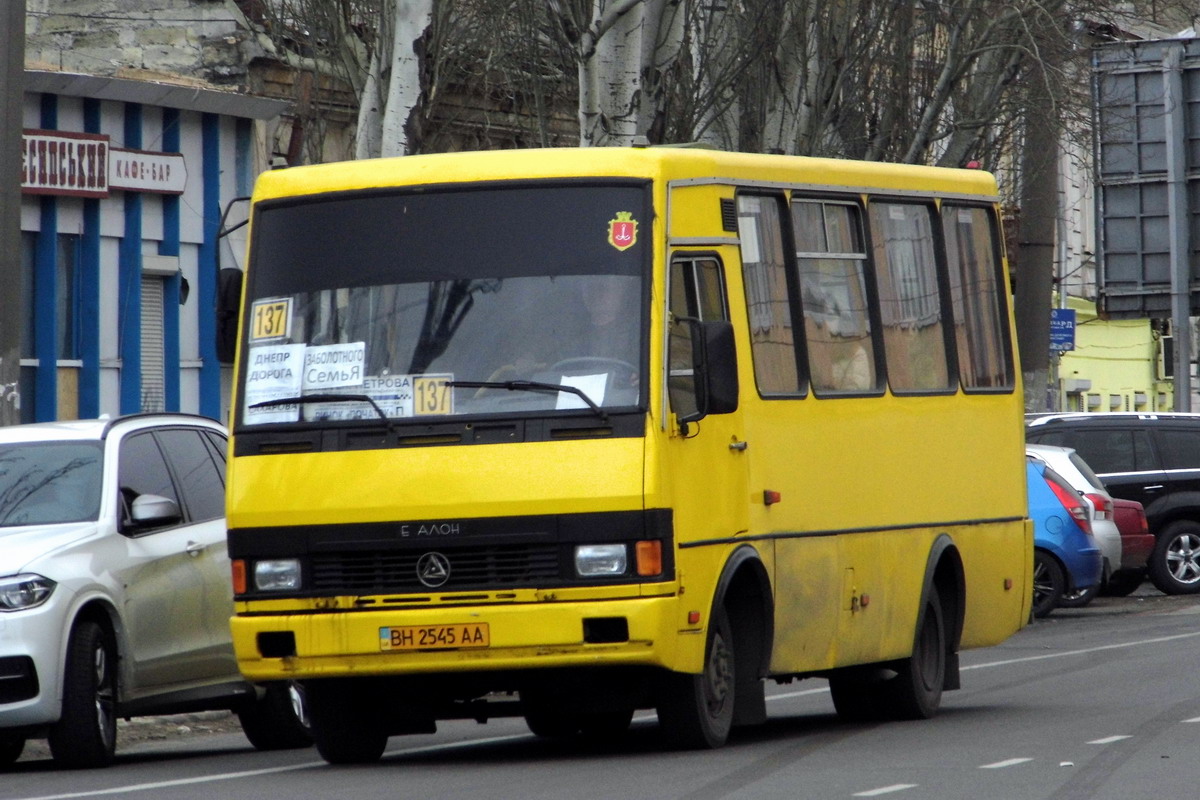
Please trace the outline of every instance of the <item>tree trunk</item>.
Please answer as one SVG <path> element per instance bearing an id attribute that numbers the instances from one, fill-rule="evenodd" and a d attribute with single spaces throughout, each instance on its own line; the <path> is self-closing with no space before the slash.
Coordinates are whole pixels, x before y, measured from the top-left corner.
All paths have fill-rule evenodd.
<path id="1" fill-rule="evenodd" d="M 371 60 L 359 110 L 356 157 L 401 156 L 417 151 L 420 144 L 411 137 L 413 115 L 421 99 L 422 57 L 422 41 L 432 23 L 434 0 L 387 0 L 384 5 L 378 46 Z"/>
<path id="2" fill-rule="evenodd" d="M 1025 138 L 1021 161 L 1020 219 L 1016 263 L 1015 309 L 1019 357 L 1025 385 L 1026 411 L 1043 411 L 1048 409 L 1049 322 L 1053 286 L 1052 277 L 1057 211 L 1058 160 L 1061 125 L 1058 108 L 1051 97 L 1047 82 L 1051 77 L 1038 69 L 1032 77 L 1025 115 Z"/>

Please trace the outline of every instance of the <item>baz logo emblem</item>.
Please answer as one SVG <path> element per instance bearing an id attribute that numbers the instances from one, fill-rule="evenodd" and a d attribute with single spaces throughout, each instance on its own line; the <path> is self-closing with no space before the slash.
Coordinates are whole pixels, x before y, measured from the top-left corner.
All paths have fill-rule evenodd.
<path id="1" fill-rule="evenodd" d="M 436 588 L 445 584 L 449 579 L 451 568 L 448 558 L 437 552 L 428 552 L 419 558 L 416 567 L 418 580 L 424 585 L 430 588 Z"/>

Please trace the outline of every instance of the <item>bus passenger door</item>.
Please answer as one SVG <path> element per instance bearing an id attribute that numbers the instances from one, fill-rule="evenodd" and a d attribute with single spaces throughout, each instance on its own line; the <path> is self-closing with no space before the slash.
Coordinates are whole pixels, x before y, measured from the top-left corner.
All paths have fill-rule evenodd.
<path id="1" fill-rule="evenodd" d="M 731 413 L 711 414 L 686 425 L 686 433 L 677 428 L 669 440 L 666 470 L 672 488 L 676 536 L 684 548 L 680 553 L 682 574 L 716 578 L 721 566 L 704 561 L 689 571 L 689 560 L 713 558 L 712 547 L 687 548 L 689 542 L 729 538 L 747 530 L 747 467 L 740 443 L 744 442 L 743 421 L 740 409 Z M 689 318 L 704 321 L 728 320 L 728 308 L 721 261 L 715 253 L 676 253 L 671 263 L 667 353 L 670 393 L 674 412 L 679 418 L 696 409 L 687 407 L 687 398 L 694 397 L 689 327 L 679 320 Z"/>

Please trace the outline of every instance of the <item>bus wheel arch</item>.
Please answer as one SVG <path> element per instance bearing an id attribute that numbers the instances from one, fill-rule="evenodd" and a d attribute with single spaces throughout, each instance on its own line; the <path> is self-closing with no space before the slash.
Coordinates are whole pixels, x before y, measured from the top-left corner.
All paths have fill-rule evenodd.
<path id="1" fill-rule="evenodd" d="M 737 549 L 727 561 L 717 586 L 710 609 L 703 667 L 700 675 L 670 672 L 664 674 L 657 688 L 659 721 L 667 740 L 674 746 L 690 749 L 719 747 L 724 743 L 732 726 L 762 723 L 766 718 L 764 678 L 769 668 L 773 630 L 773 601 L 767 572 L 754 548 L 746 546 Z"/>
<path id="2" fill-rule="evenodd" d="M 736 665 L 735 726 L 761 724 L 766 718 L 764 678 L 768 675 L 774 634 L 774 603 L 769 576 L 756 550 L 748 545 L 735 550 L 727 562 L 714 596 L 713 611 L 723 609 L 729 620 L 734 639 Z"/>
<path id="3" fill-rule="evenodd" d="M 942 534 L 935 541 L 929 556 L 922 596 L 922 610 L 931 591 L 935 591 L 940 604 L 945 631 L 946 669 L 943 687 L 946 691 L 960 688 L 958 653 L 965 621 L 966 593 L 965 572 L 959 550 L 948 535 Z"/>

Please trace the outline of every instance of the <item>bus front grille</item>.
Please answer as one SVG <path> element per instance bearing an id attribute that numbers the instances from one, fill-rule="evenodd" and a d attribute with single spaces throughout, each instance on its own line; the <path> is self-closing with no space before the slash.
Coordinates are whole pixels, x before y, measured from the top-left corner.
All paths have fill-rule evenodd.
<path id="1" fill-rule="evenodd" d="M 458 590 L 469 589 L 530 587 L 560 578 L 560 552 L 557 544 L 517 545 L 444 548 L 435 551 L 445 558 L 448 568 L 444 581 L 440 583 L 426 571 L 424 583 L 418 570 L 422 559 L 429 551 L 389 551 L 314 553 L 310 556 L 311 586 L 315 591 L 357 594 Z"/>

